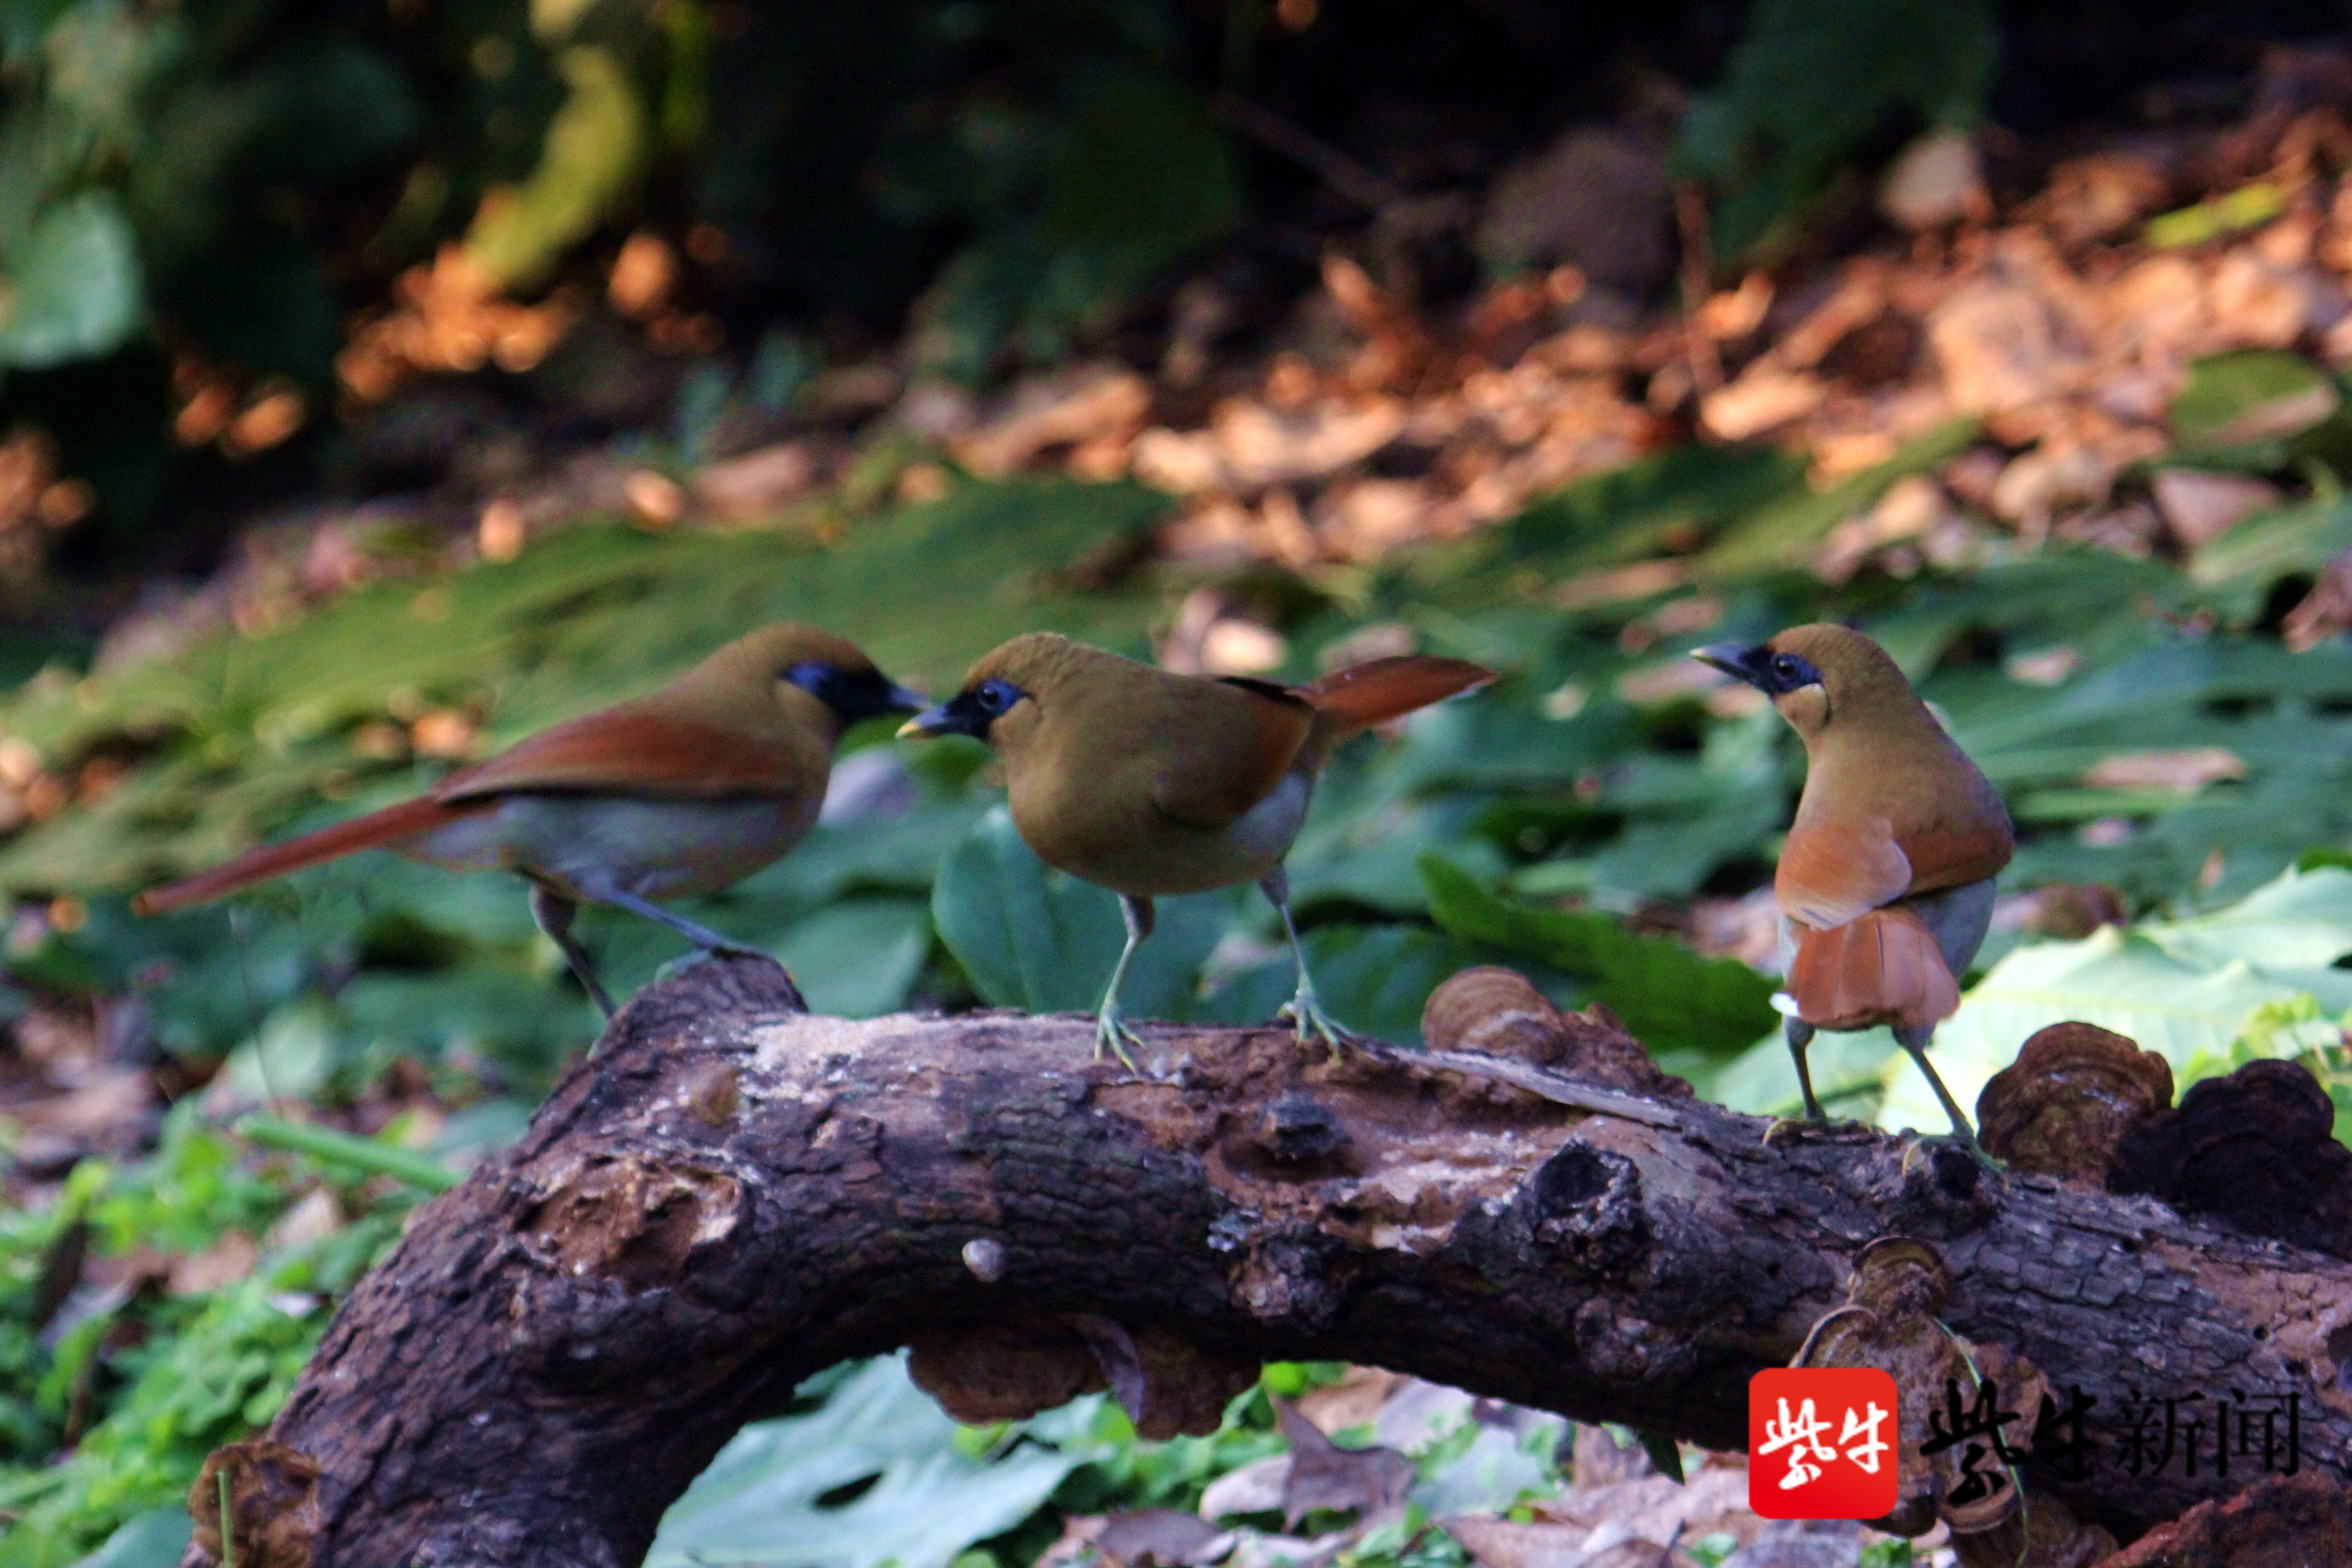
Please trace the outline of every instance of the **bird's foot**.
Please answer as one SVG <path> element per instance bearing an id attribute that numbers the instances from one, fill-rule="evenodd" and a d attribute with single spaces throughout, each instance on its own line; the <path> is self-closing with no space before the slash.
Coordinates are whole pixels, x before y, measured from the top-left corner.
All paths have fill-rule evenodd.
<path id="1" fill-rule="evenodd" d="M 654 980 L 658 983 L 677 978 L 707 963 L 723 959 L 749 959 L 775 963 L 773 955 L 757 948 L 730 942 L 698 947 L 687 953 L 665 962 L 655 972 Z"/>
<path id="2" fill-rule="evenodd" d="M 1906 1177 L 1918 1163 L 1927 1158 L 1938 1147 L 1957 1147 L 1962 1149 L 1985 1171 L 1998 1175 L 2006 1174 L 2006 1165 L 1984 1150 L 1971 1131 L 1957 1128 L 1952 1132 L 1941 1135 L 1916 1135 L 1904 1141 L 1900 1172 Z"/>
<path id="3" fill-rule="evenodd" d="M 1140 1050 L 1146 1043 L 1127 1022 L 1117 1005 L 1106 1003 L 1097 1016 L 1093 1060 L 1100 1061 L 1108 1049 L 1131 1072 L 1140 1070 L 1127 1047 L 1129 1044 Z"/>
<path id="4" fill-rule="evenodd" d="M 1319 1037 L 1330 1051 L 1333 1064 L 1341 1060 L 1344 1047 L 1354 1042 L 1356 1037 L 1322 1009 L 1311 986 L 1302 986 L 1291 1001 L 1277 1011 L 1276 1020 L 1295 1023 L 1297 1041 L 1303 1046 Z"/>
<path id="5" fill-rule="evenodd" d="M 1819 1133 L 1836 1135 L 1869 1130 L 1867 1124 L 1852 1119 L 1831 1119 L 1824 1116 L 1783 1116 L 1773 1118 L 1762 1136 L 1761 1142 L 1768 1146 L 1780 1138 Z"/>

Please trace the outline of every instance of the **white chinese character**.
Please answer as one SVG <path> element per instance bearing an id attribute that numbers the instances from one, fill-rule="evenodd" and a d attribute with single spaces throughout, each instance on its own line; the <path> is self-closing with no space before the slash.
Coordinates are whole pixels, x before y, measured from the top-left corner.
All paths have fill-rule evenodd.
<path id="1" fill-rule="evenodd" d="M 1858 1415 L 1851 1406 L 1845 1410 L 1840 1443 L 1851 1443 L 1859 1436 L 1864 1441 L 1844 1450 L 1844 1457 L 1858 1465 L 1867 1473 L 1874 1475 L 1878 1472 L 1880 1457 L 1890 1446 L 1879 1436 L 1879 1429 L 1888 1413 L 1872 1402 L 1866 1402 L 1865 1412 Z"/>
<path id="2" fill-rule="evenodd" d="M 1819 1462 L 1837 1458 L 1837 1450 L 1821 1441 L 1830 1424 L 1817 1417 L 1812 1398 L 1802 1399 L 1797 1417 L 1791 1418 L 1786 1397 L 1779 1400 L 1779 1421 L 1767 1417 L 1766 1441 L 1756 1452 L 1765 1456 L 1790 1447 L 1787 1471 L 1780 1484 L 1780 1489 L 1791 1489 L 1813 1481 L 1821 1475 Z"/>

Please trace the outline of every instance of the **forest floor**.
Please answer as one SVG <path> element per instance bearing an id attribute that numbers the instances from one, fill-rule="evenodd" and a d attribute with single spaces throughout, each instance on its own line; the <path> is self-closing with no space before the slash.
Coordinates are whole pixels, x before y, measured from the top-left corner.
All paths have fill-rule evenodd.
<path id="1" fill-rule="evenodd" d="M 597 291 L 505 301 L 445 258 L 353 332 L 337 488 L 255 520 L 204 581 L 90 590 L 57 621 L 85 640 L 0 705 L 0 882 L 14 896 L 0 1076 L 10 1210 L 0 1221 L 0 1508 L 18 1517 L 0 1565 L 68 1563 L 123 1526 L 115 1568 L 176 1560 L 177 1499 L 205 1451 L 266 1422 L 342 1289 L 435 1178 L 511 1138 L 591 1021 L 507 887 L 400 868 L 328 871 L 232 916 L 133 922 L 125 893 L 259 837 L 404 792 L 433 769 L 649 682 L 758 619 L 806 616 L 854 634 L 896 674 L 939 687 L 1003 635 L 1054 625 L 1192 672 L 1303 676 L 1339 659 L 1417 647 L 1492 660 L 1507 680 L 1334 770 L 1293 869 L 1328 1001 L 1374 1032 L 1412 1039 L 1429 986 L 1466 962 L 1517 963 L 1563 1001 L 1608 1004 L 1706 1094 L 1766 1111 L 1794 1092 L 1770 1034 L 1769 865 L 1799 765 L 1768 711 L 1681 655 L 1693 643 L 1851 616 L 1891 647 L 2009 797 L 2025 841 L 1971 1006 L 1938 1046 L 1969 1095 L 2032 1026 L 1994 981 L 2014 963 L 2196 1077 L 2260 1054 L 2298 1055 L 2340 1080 L 2352 826 L 2352 510 L 2340 497 L 2352 460 L 2352 57 L 2279 50 L 2231 122 L 2147 126 L 2047 150 L 1931 136 L 1901 157 L 1843 242 L 1722 280 L 1694 264 L 1699 225 L 1637 128 L 1586 128 L 1455 201 L 1404 194 L 1328 148 L 1300 152 L 1360 213 L 1354 243 L 1318 252 L 1304 289 L 1270 302 L 1232 258 L 1197 271 L 1086 355 L 981 396 L 909 375 L 904 345 L 824 363 L 776 351 L 718 360 L 686 252 L 648 233 L 625 244 Z M 1698 1456 L 1679 1489 L 1605 1435 L 1364 1369 L 1274 1367 L 1215 1438 L 1144 1445 L 1108 1405 L 990 1434 L 918 1424 L 865 1475 L 955 1456 L 954 1529 L 903 1553 L 904 1568 L 1054 1561 L 1675 1565 L 1852 1563 L 1862 1540 L 1784 1537 L 1746 1511 L 1738 1457 Z M 810 845 L 700 915 L 780 952 L 822 1009 L 1091 1005 L 1118 929 L 1092 896 L 1022 860 L 977 758 L 860 738 Z M 1174 903 L 1129 988 L 1132 1011 L 1236 1020 L 1270 1015 L 1285 976 L 1264 910 L 1213 894 Z M 0 553 L 27 583 L 78 500 L 37 438 L 0 445 Z M 1318 1515 L 1286 1517 L 1281 1395 L 1318 1434 L 1407 1454 Z M 179 439 L 234 455 L 283 440 L 303 413 L 194 370 L 180 391 Z M 814 1519 L 827 1393 L 921 1403 L 887 1360 L 814 1388 L 767 1485 Z M 1816 1068 L 1850 1108 L 1899 1125 L 1920 1108 L 1884 1038 L 1858 1037 Z M 1011 958 L 970 936 L 1008 876 L 1077 915 Z M 1471 242 L 1517 247 L 1525 271 L 1433 304 L 1420 283 L 1433 254 Z M 675 951 L 646 932 L 592 919 L 588 935 L 614 978 L 633 984 Z M 246 1141 L 256 1110 L 341 1135 L 303 1154 Z M 1707 1009 L 1661 1005 L 1661 974 L 1710 986 Z M 2205 986 L 2196 1016 L 2158 1005 L 2172 984 Z"/>

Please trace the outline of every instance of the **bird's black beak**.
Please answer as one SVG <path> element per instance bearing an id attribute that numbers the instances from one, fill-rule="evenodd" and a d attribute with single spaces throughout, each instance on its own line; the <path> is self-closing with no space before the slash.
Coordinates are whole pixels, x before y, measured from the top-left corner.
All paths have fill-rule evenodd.
<path id="1" fill-rule="evenodd" d="M 1766 689 L 1765 669 L 1770 652 L 1763 647 L 1745 647 L 1736 644 L 1724 643 L 1703 647 L 1693 650 L 1690 657 L 1739 680 L 1762 689 Z"/>
<path id="2" fill-rule="evenodd" d="M 929 700 L 922 694 L 899 685 L 877 673 L 865 679 L 850 683 L 845 689 L 831 693 L 831 702 L 845 725 L 885 715 L 912 712 L 924 709 Z"/>
<path id="3" fill-rule="evenodd" d="M 899 738 L 926 738 L 954 734 L 962 734 L 984 739 L 991 719 L 967 693 L 922 710 L 900 727 L 897 733 Z"/>

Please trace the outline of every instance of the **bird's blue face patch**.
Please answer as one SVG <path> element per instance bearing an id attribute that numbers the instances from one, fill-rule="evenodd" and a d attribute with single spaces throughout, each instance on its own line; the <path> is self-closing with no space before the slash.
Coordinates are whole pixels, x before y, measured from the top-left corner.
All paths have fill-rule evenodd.
<path id="1" fill-rule="evenodd" d="M 1747 647 L 1724 643 L 1696 649 L 1691 656 L 1757 688 L 1771 697 L 1780 697 L 1823 681 L 1820 670 L 1809 660 L 1795 653 L 1777 652 L 1766 645 Z"/>
<path id="2" fill-rule="evenodd" d="M 990 679 L 918 715 L 902 731 L 926 735 L 961 733 L 985 740 L 992 722 L 1031 694 L 1003 679 Z"/>

